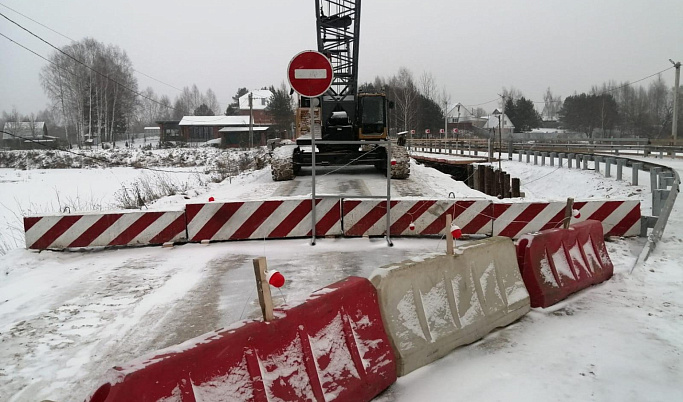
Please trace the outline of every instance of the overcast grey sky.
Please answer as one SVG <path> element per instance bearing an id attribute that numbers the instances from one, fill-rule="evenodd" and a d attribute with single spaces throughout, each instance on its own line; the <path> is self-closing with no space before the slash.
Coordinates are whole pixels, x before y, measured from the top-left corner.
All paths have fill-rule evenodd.
<path id="1" fill-rule="evenodd" d="M 373 80 L 375 76 L 390 77 L 403 65 L 412 71 L 416 80 L 426 71 L 431 72 L 439 88 L 445 88 L 453 102 L 474 105 L 494 99 L 503 87 L 515 87 L 532 100 L 541 101 L 546 88 L 563 97 L 586 91 L 608 80 L 634 81 L 671 66 L 668 60 L 683 61 L 683 0 L 522 0 L 452 1 L 366 0 L 362 2 L 359 73 L 361 82 Z M 238 87 L 258 88 L 285 81 L 288 62 L 298 51 L 316 48 L 314 0 L 189 1 L 167 0 L 0 0 L 0 11 L 58 47 L 70 41 L 12 11 L 10 7 L 73 39 L 92 37 L 106 44 L 114 44 L 125 50 L 132 61 L 135 69 L 179 88 L 196 84 L 202 92 L 211 87 L 224 109 Z M 39 82 L 39 71 L 46 62 L 0 36 L 0 110 L 10 111 L 14 105 L 20 113 L 27 114 L 45 108 L 48 103 Z M 42 55 L 49 56 L 54 50 L 1 17 L 0 32 Z M 158 93 L 175 97 L 179 91 L 137 74 L 139 89 L 151 86 Z M 672 68 L 662 76 L 673 87 L 674 72 Z M 493 102 L 482 106 L 489 112 L 497 105 Z"/>

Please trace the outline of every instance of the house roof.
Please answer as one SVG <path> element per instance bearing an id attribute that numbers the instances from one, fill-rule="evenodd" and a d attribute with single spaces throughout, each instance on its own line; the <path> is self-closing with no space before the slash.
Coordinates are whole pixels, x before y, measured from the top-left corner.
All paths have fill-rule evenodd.
<path id="1" fill-rule="evenodd" d="M 183 126 L 243 126 L 249 124 L 249 116 L 184 116 L 178 125 Z"/>
<path id="2" fill-rule="evenodd" d="M 220 129 L 219 132 L 225 133 L 226 132 L 249 132 L 249 127 L 239 126 L 233 126 L 231 127 L 225 127 Z M 262 127 L 253 127 L 253 131 L 256 132 L 265 131 L 269 129 L 269 127 L 264 127 L 260 126 Z"/>
<path id="3" fill-rule="evenodd" d="M 45 122 L 6 122 L 4 126 L 3 131 L 8 132 L 20 137 L 27 138 L 42 138 L 44 133 L 45 126 Z M 3 132 L 2 140 L 11 139 L 18 139 L 14 136 Z"/>
<path id="4" fill-rule="evenodd" d="M 493 128 L 499 128 L 499 122 L 498 115 L 493 115 L 493 114 L 485 117 L 486 122 L 482 128 L 486 129 Z M 502 122 L 502 128 L 509 129 L 507 128 L 514 129 L 514 126 L 507 115 L 503 113 Z M 497 108 L 494 112 L 495 114 L 497 110 L 499 114 L 500 113 Z"/>
<path id="5" fill-rule="evenodd" d="M 253 102 L 252 102 L 254 110 L 262 110 L 266 108 L 273 93 L 269 90 L 255 90 L 247 93 L 239 98 L 239 109 L 244 109 L 249 110 L 249 95 L 251 92 Z"/>

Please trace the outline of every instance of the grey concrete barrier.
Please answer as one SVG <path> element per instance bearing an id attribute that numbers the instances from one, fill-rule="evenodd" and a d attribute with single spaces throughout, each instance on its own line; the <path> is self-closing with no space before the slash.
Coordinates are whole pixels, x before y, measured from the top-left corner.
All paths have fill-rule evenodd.
<path id="1" fill-rule="evenodd" d="M 474 342 L 496 328 L 510 324 L 530 311 L 530 299 L 521 277 L 517 261 L 515 247 L 509 238 L 493 237 L 488 239 L 473 242 L 456 249 L 455 255 L 445 255 L 427 258 L 420 261 L 410 260 L 375 270 L 370 279 L 377 289 L 383 320 L 397 358 L 398 375 L 405 375 L 448 354 L 456 347 Z"/>
<path id="2" fill-rule="evenodd" d="M 555 152 L 551 152 L 550 155 L 550 165 L 551 167 L 554 166 L 554 160 L 556 156 L 556 153 Z"/>

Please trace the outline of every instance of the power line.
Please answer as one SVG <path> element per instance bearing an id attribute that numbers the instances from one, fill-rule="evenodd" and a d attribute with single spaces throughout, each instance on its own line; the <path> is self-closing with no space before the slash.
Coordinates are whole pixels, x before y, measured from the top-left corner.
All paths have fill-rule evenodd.
<path id="1" fill-rule="evenodd" d="M 600 95 L 609 93 L 614 92 L 625 87 L 630 86 L 648 79 L 674 68 L 673 66 L 652 74 L 645 77 L 632 82 L 628 82 L 620 86 L 611 89 L 607 89 L 601 92 Z M 494 102 L 500 100 L 500 95 L 499 97 L 483 103 L 472 105 L 467 105 L 465 106 L 474 107 L 479 106 Z M 532 99 L 532 103 L 541 104 L 557 102 L 563 102 L 560 100 L 552 100 L 547 102 L 545 101 L 533 101 Z"/>
<path id="2" fill-rule="evenodd" d="M 480 106 L 491 103 L 497 101 L 498 101 L 499 97 L 496 98 L 489 101 L 477 104 L 471 105 L 464 105 L 470 107 L 475 107 Z"/>
<path id="3" fill-rule="evenodd" d="M 8 40 L 13 43 L 28 51 L 46 61 L 50 63 L 54 64 L 56 64 L 51 61 L 43 56 L 28 48 L 15 41 L 12 39 L 1 33 L 0 34 L 0 35 Z"/>
<path id="4" fill-rule="evenodd" d="M 163 104 L 154 99 L 150 98 L 110 77 L 99 71 L 94 69 L 85 63 L 79 60 L 73 56 L 65 52 L 31 31 L 11 19 L 4 14 L 0 12 L 0 15 L 20 28 L 28 33 L 64 55 L 93 72 L 135 94 L 169 109 L 173 109 L 173 108 Z M 28 50 L 26 47 L 22 46 L 21 47 Z M 32 51 L 31 51 L 33 54 L 38 54 Z M 56 63 L 52 62 L 52 64 L 57 65 Z M 11 42 L 17 43 L 15 40 Z M 44 59 L 46 57 L 39 56 Z"/>
<path id="5" fill-rule="evenodd" d="M 77 41 L 53 29 L 46 25 L 41 23 L 30 17 L 0 2 L 0 5 L 12 11 L 45 28 L 73 42 L 77 42 Z M 162 81 L 138 70 L 133 69 L 135 72 L 153 80 L 176 90 L 182 92 L 182 90 L 172 85 Z"/>
<path id="6" fill-rule="evenodd" d="M 48 42 L 22 27 L 25 30 L 65 55 L 79 64 L 82 65 L 90 70 L 112 82 L 119 85 L 124 89 L 129 91 L 136 95 L 155 103 L 169 110 L 174 111 L 175 109 L 173 106 L 164 104 L 137 91 L 96 70 L 79 60 L 57 48 Z M 60 69 L 76 77 L 78 77 L 75 73 L 65 68 L 32 50 L 5 35 L 0 33 L 0 35 L 11 42 L 37 56 Z M 199 122 L 212 122 L 212 120 L 207 120 L 205 121 L 196 121 Z M 9 20 L 4 14 L 0 13 L 0 16 L 2 16 Z M 221 117 L 220 115 L 215 117 Z"/>

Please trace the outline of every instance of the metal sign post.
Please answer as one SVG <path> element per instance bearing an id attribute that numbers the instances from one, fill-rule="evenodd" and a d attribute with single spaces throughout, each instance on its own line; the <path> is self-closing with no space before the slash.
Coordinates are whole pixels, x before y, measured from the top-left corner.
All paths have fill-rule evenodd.
<path id="1" fill-rule="evenodd" d="M 329 59 L 320 52 L 308 50 L 299 53 L 292 58 L 288 66 L 288 79 L 291 86 L 299 95 L 310 98 L 309 115 L 310 115 L 309 130 L 311 137 L 312 159 L 312 210 L 311 214 L 312 218 L 312 231 L 311 244 L 315 246 L 316 230 L 316 214 L 315 161 L 316 150 L 315 137 L 315 108 L 319 103 L 318 97 L 327 91 L 330 87 L 334 77 L 332 65 Z"/>
<path id="2" fill-rule="evenodd" d="M 312 167 L 312 185 L 311 183 L 312 191 L 311 200 L 312 214 L 311 245 L 316 245 L 316 221 L 317 223 L 316 214 L 316 172 L 315 168 L 316 164 L 316 155 L 315 132 L 314 108 L 318 106 L 319 101 L 318 98 L 310 98 L 310 105 L 309 109 L 310 113 L 310 125 L 309 125 L 311 137 Z"/>

